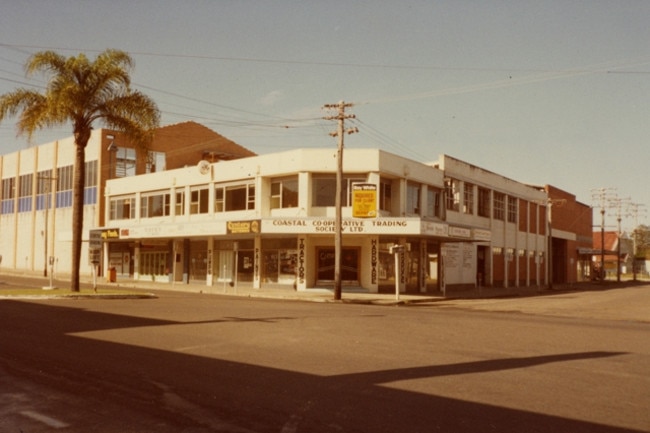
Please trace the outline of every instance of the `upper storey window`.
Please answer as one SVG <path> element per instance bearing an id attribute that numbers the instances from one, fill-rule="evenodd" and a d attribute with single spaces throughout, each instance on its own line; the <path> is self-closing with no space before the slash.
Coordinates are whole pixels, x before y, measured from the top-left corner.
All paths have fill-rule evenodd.
<path id="1" fill-rule="evenodd" d="M 498 192 L 493 192 L 493 218 L 497 220 L 505 220 L 505 201 L 506 199 L 505 194 Z"/>
<path id="2" fill-rule="evenodd" d="M 284 208 L 291 208 L 298 207 L 298 179 L 296 175 L 288 178 L 276 179 L 271 182 L 271 209 Z"/>
<path id="3" fill-rule="evenodd" d="M 413 182 L 407 182 L 406 210 L 406 214 L 412 214 L 419 215 L 421 210 L 421 184 Z"/>
<path id="4" fill-rule="evenodd" d="M 215 212 L 222 212 L 248 210 L 253 210 L 255 206 L 255 187 L 253 183 L 248 184 L 242 184 L 226 186 L 217 186 L 215 189 Z"/>
<path id="5" fill-rule="evenodd" d="M 445 192 L 446 197 L 445 201 L 447 210 L 455 211 L 459 211 L 460 207 L 460 181 L 453 179 L 446 179 L 445 182 Z"/>
<path id="6" fill-rule="evenodd" d="M 314 175 L 312 183 L 312 194 L 313 206 L 318 207 L 335 206 L 336 188 L 336 175 Z M 366 183 L 366 178 L 353 175 L 343 176 L 341 184 L 341 205 L 345 207 L 351 206 L 352 197 L 351 192 L 353 183 Z"/>

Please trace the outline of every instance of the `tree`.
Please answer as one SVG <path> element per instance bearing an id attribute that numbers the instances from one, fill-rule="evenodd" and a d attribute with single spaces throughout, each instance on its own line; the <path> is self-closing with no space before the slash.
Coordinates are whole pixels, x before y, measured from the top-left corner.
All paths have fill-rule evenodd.
<path id="1" fill-rule="evenodd" d="M 643 258 L 647 257 L 650 252 L 650 226 L 644 225 L 640 225 L 633 231 L 633 236 L 635 241 L 636 249 L 636 258 Z"/>
<path id="2" fill-rule="evenodd" d="M 100 122 L 106 127 L 124 132 L 134 144 L 145 147 L 152 137 L 154 129 L 158 127 L 160 115 L 157 106 L 149 97 L 131 88 L 130 71 L 135 63 L 128 54 L 120 50 L 108 49 L 98 55 L 94 61 L 90 61 L 83 53 L 67 58 L 52 51 L 37 52 L 28 59 L 25 66 L 28 77 L 38 71 L 49 78 L 44 92 L 21 88 L 0 96 L 0 122 L 7 117 L 19 115 L 17 126 L 19 134 L 27 133 L 30 140 L 35 130 L 48 127 L 72 124 L 75 147 L 74 173 L 73 177 L 72 264 L 71 291 L 79 291 L 79 272 L 80 268 L 83 224 L 83 197 L 85 173 L 85 151 L 94 124 Z"/>

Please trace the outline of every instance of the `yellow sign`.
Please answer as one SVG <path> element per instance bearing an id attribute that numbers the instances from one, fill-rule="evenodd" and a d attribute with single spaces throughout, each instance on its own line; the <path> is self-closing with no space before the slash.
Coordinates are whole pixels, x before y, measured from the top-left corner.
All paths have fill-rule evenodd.
<path id="1" fill-rule="evenodd" d="M 357 183 L 352 185 L 352 193 L 353 217 L 358 218 L 375 218 L 377 215 L 377 188 L 376 184 L 366 183 Z"/>
<path id="2" fill-rule="evenodd" d="M 227 234 L 241 234 L 260 233 L 260 220 L 253 220 L 251 221 L 229 221 L 227 224 Z"/>

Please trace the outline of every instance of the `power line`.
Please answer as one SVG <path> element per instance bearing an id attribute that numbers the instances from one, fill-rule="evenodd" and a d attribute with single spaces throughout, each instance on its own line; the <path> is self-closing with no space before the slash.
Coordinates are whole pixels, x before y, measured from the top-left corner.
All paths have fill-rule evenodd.
<path id="1" fill-rule="evenodd" d="M 550 69 L 530 68 L 497 68 L 454 66 L 426 65 L 404 65 L 381 63 L 367 63 L 333 62 L 284 59 L 261 58 L 191 54 L 167 53 L 147 51 L 130 51 L 129 53 L 133 55 L 169 58 L 179 58 L 241 62 L 314 66 L 341 67 L 390 69 L 415 70 L 463 71 L 490 72 L 550 72 L 554 71 Z M 44 50 L 75 51 L 76 52 L 99 52 L 104 51 L 99 49 L 76 48 L 13 44 L 0 43 L 1 47 L 17 49 L 22 48 Z"/>

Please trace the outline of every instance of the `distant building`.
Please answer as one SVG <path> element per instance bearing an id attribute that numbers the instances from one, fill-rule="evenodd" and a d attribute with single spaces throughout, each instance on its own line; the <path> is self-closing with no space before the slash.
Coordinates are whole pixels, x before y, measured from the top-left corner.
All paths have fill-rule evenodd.
<path id="1" fill-rule="evenodd" d="M 588 205 L 576 201 L 575 195 L 546 184 L 544 189 L 547 193 L 551 205 L 552 247 L 551 253 L 553 284 L 563 284 L 588 281 L 592 278 L 592 241 L 593 219 L 592 208 Z"/>
<path id="2" fill-rule="evenodd" d="M 616 231 L 604 231 L 604 248 L 602 247 L 603 243 L 603 233 L 600 231 L 594 231 L 592 235 L 593 237 L 593 257 L 594 267 L 599 271 L 603 269 L 602 264 L 603 254 L 600 253 L 603 248 L 604 258 L 604 265 L 605 277 L 608 279 L 616 279 L 619 270 L 621 274 L 632 272 L 633 256 L 633 241 L 627 234 L 623 233 L 620 237 Z"/>

